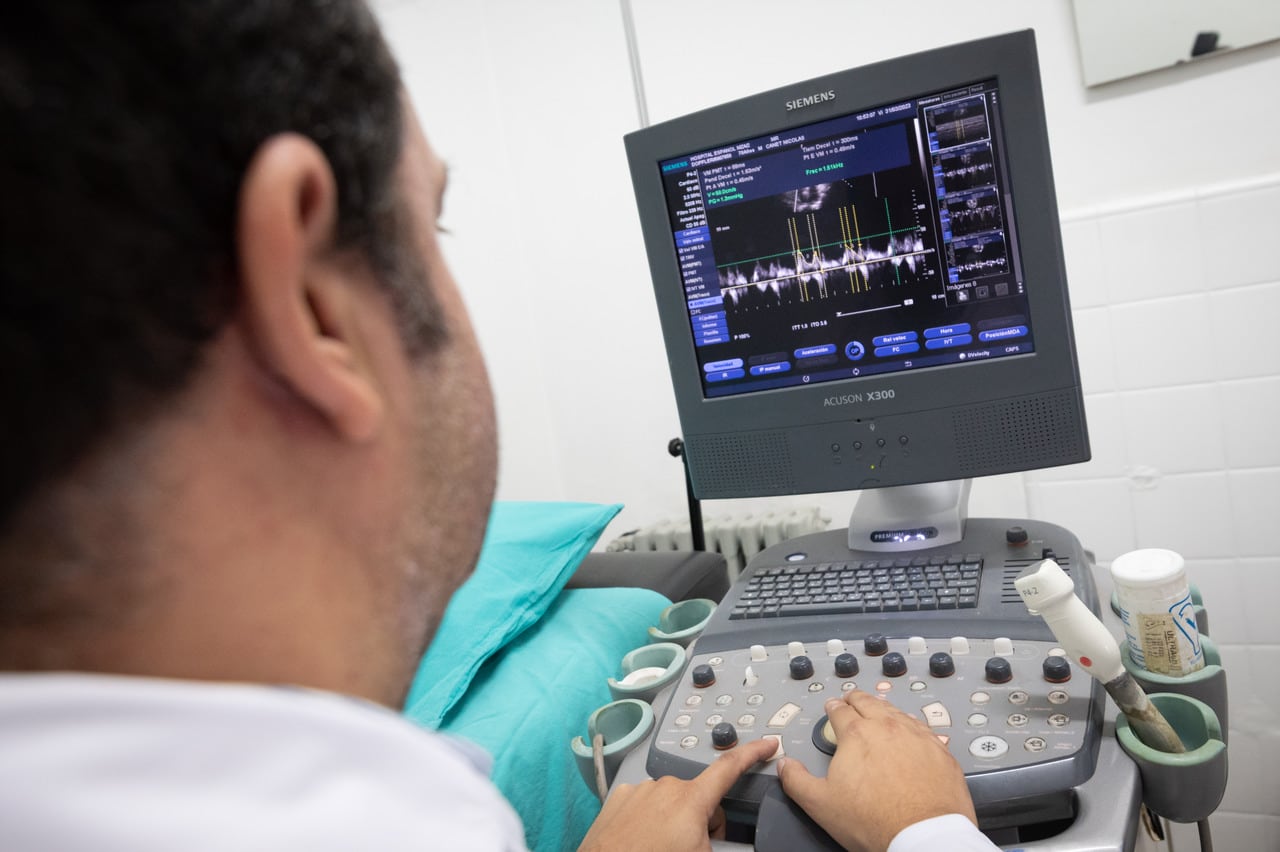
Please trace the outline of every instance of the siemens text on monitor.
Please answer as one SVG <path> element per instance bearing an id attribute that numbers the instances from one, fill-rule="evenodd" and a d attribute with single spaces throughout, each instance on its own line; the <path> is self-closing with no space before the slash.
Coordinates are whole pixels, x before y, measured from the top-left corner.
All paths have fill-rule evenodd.
<path id="1" fill-rule="evenodd" d="M 635 132 L 626 141 L 695 493 L 703 499 L 859 489 L 957 479 L 1085 461 L 1089 455 L 1033 35 L 1027 31 L 991 40 L 981 53 L 960 47 L 879 63 L 751 97 Z"/>

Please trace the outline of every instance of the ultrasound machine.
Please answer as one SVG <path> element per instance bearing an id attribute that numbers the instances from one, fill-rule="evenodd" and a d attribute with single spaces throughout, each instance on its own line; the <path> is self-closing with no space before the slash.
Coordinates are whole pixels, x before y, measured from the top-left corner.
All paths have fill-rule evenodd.
<path id="1" fill-rule="evenodd" d="M 1109 734 L 1104 692 L 1065 657 L 1042 620 L 1028 613 L 1011 582 L 1023 569 L 1050 555 L 1071 574 L 1082 601 L 1099 611 L 1090 556 L 1071 532 L 1048 522 L 966 517 L 971 478 L 1088 461 L 1090 454 L 1071 320 L 1034 36 L 1021 31 L 874 64 L 738 100 L 631 133 L 626 144 L 669 361 L 692 489 L 700 500 L 859 490 L 850 527 L 788 540 L 753 557 L 694 644 L 681 678 L 655 699 L 653 733 L 621 765 L 619 782 L 666 775 L 692 777 L 735 743 L 771 735 L 815 774 L 824 774 L 835 748 L 823 714 L 823 701 L 853 688 L 876 692 L 926 721 L 962 764 L 982 828 L 999 844 L 1026 850 L 1132 850 L 1141 790 L 1134 767 Z M 736 848 L 791 850 L 835 848 L 829 838 L 782 794 L 771 763 L 750 772 L 723 800 Z"/>

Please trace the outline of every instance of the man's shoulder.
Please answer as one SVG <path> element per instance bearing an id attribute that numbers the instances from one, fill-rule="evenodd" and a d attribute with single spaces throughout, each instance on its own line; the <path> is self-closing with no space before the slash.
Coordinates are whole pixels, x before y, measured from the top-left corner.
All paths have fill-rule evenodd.
<path id="1" fill-rule="evenodd" d="M 95 675 L 0 675 L 0 784 L 9 789 L 22 778 L 21 794 L 0 805 L 0 824 L 25 831 L 0 844 L 9 848 L 80 830 L 128 840 L 121 848 L 170 848 L 180 836 L 185 847 L 208 848 L 264 847 L 265 837 L 287 847 L 304 841 L 313 849 L 387 844 L 402 848 L 407 837 L 475 841 L 474 848 L 505 849 L 521 839 L 517 817 L 473 761 L 445 737 L 417 728 L 389 710 L 354 699 L 299 689 L 96 676 Z M 73 835 L 55 846 L 76 846 Z"/>

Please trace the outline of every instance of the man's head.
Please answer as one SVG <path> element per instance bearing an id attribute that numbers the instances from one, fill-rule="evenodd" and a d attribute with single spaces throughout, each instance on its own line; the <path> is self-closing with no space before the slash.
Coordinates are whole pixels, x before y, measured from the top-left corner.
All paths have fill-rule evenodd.
<path id="1" fill-rule="evenodd" d="M 308 619 L 350 617 L 355 635 L 375 612 L 386 622 L 365 651 L 384 654 L 397 641 L 413 656 L 472 559 L 493 485 L 492 414 L 479 354 L 433 235 L 444 177 L 403 100 L 397 70 L 368 10 L 355 0 L 102 3 L 32 4 L 8 14 L 0 44 L 0 396 L 0 667 L 74 666 L 255 679 L 257 674 L 210 637 L 206 648 L 220 665 L 147 665 L 129 645 L 145 621 L 158 634 L 183 607 L 223 605 L 223 618 L 256 612 L 263 654 L 297 655 L 290 628 L 306 629 Z M 238 600 L 234 588 L 248 580 L 280 602 L 282 626 L 249 587 Z M 386 700 L 398 686 L 351 686 Z M 94 641 L 101 659 L 84 660 L 83 642 Z M 346 614 L 317 610 L 348 603 Z"/>

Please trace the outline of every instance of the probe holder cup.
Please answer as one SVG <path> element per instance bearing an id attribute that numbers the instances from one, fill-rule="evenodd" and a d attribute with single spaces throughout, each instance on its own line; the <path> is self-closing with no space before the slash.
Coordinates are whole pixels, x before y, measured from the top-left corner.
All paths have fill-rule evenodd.
<path id="1" fill-rule="evenodd" d="M 608 687 L 614 700 L 635 699 L 646 702 L 652 702 L 658 693 L 676 680 L 685 666 L 687 655 L 684 647 L 674 642 L 663 642 L 641 646 L 627 653 L 621 660 L 622 679 L 608 678 Z M 628 682 L 628 676 L 643 670 L 648 670 L 641 679 Z"/>
<path id="2" fill-rule="evenodd" d="M 648 628 L 649 637 L 655 642 L 671 642 L 686 647 L 703 631 L 717 607 L 716 602 L 706 598 L 696 598 L 673 603 L 661 612 L 658 625 Z"/>
<path id="3" fill-rule="evenodd" d="M 1132 660 L 1127 640 L 1121 642 L 1121 660 L 1126 670 L 1147 694 L 1158 693 L 1174 693 L 1201 701 L 1211 708 L 1222 729 L 1221 738 L 1226 741 L 1226 729 L 1229 725 L 1228 698 L 1226 672 L 1222 665 L 1220 651 L 1209 637 L 1200 634 L 1199 640 L 1205 659 L 1205 666 L 1199 670 L 1177 677 L 1149 671 Z"/>
<path id="4" fill-rule="evenodd" d="M 647 702 L 634 699 L 626 699 L 605 704 L 590 715 L 587 722 L 588 734 L 586 739 L 580 736 L 575 737 L 570 744 L 579 772 L 590 790 L 601 796 L 597 781 L 592 742 L 597 734 L 602 735 L 603 781 L 606 789 L 611 785 L 624 758 L 647 738 L 655 723 L 654 711 Z"/>
<path id="5" fill-rule="evenodd" d="M 1139 739 L 1123 714 L 1116 720 L 1116 737 L 1123 749 L 1137 765 L 1142 782 L 1142 800 L 1154 812 L 1175 822 L 1194 822 L 1205 818 L 1216 810 L 1224 795 L 1228 776 L 1227 750 L 1218 718 L 1207 704 L 1194 698 L 1174 693 L 1157 693 L 1149 696 L 1150 701 L 1160 710 L 1183 742 L 1187 752 L 1178 754 L 1158 751 L 1148 746 Z"/>

